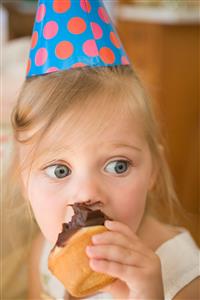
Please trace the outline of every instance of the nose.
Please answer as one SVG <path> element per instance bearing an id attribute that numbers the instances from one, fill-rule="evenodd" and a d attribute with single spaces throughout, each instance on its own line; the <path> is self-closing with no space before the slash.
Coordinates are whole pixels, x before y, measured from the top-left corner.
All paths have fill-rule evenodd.
<path id="1" fill-rule="evenodd" d="M 107 198 L 105 189 L 102 182 L 101 183 L 99 179 L 94 178 L 94 176 L 90 176 L 87 178 L 80 178 L 74 182 L 73 183 L 73 191 L 71 199 L 73 203 L 78 202 L 86 202 L 86 201 L 91 204 L 96 203 L 98 202 L 100 206 L 105 205 L 107 201 Z"/>

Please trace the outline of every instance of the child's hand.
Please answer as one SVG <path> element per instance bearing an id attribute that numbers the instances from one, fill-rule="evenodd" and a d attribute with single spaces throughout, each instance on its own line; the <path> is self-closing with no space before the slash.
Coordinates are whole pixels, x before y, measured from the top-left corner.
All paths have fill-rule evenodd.
<path id="1" fill-rule="evenodd" d="M 117 297 L 121 299 L 144 299 L 148 300 L 152 299 L 156 300 L 164 299 L 160 260 L 156 254 L 150 249 L 131 231 L 129 227 L 121 223 L 113 221 L 106 221 L 105 225 L 110 231 L 97 235 L 93 237 L 93 246 L 87 247 L 86 252 L 90 259 L 90 265 L 93 270 L 98 272 L 102 272 L 112 276 L 118 279 L 111 285 L 103 290 L 110 292 L 113 297 Z"/>

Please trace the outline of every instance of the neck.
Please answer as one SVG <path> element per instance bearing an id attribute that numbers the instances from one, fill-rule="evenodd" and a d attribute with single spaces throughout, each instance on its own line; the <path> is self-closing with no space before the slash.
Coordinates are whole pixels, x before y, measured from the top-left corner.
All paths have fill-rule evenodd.
<path id="1" fill-rule="evenodd" d="M 144 243 L 145 244 L 154 251 L 159 247 L 161 243 L 160 240 L 160 234 L 159 236 L 160 229 L 162 226 L 162 224 L 154 218 L 150 216 L 146 215 L 145 215 L 141 223 L 137 232 L 137 234 Z"/>
<path id="2" fill-rule="evenodd" d="M 144 243 L 144 244 L 150 248 L 154 251 L 156 251 L 159 246 L 168 240 L 174 237 L 178 234 L 180 233 L 180 229 L 160 222 L 154 218 L 146 215 L 143 219 L 137 232 L 137 234 Z"/>

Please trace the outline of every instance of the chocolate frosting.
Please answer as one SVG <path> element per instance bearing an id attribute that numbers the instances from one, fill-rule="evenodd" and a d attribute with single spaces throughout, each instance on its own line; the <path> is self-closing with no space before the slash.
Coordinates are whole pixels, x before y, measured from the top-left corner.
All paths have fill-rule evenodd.
<path id="1" fill-rule="evenodd" d="M 60 247 L 64 247 L 65 246 L 67 241 L 75 232 L 84 227 L 86 227 L 98 225 L 104 225 L 105 220 L 109 220 L 111 219 L 107 216 L 99 209 L 94 210 L 90 207 L 98 206 L 99 202 L 97 202 L 93 204 L 90 201 L 79 203 L 77 203 L 70 205 L 73 209 L 74 213 L 70 222 L 62 224 L 62 232 L 58 235 L 58 239 L 56 243 L 56 246 Z"/>

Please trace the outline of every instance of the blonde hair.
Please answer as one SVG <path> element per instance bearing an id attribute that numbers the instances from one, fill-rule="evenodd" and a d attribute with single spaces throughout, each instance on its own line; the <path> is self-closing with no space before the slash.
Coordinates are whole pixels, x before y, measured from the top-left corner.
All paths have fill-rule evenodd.
<path id="1" fill-rule="evenodd" d="M 16 140 L 21 143 L 28 143 L 36 139 L 38 144 L 52 126 L 61 118 L 65 116 L 66 112 L 72 112 L 74 107 L 79 108 L 80 116 L 89 102 L 94 108 L 98 109 L 95 99 L 101 97 L 103 102 L 103 106 L 112 102 L 112 104 L 120 104 L 122 109 L 125 105 L 135 116 L 139 113 L 139 118 L 154 162 L 158 173 L 156 182 L 154 188 L 148 196 L 148 212 L 158 216 L 160 213 L 160 208 L 168 209 L 169 216 L 172 216 L 174 204 L 177 203 L 177 197 L 173 186 L 172 179 L 163 149 L 164 142 L 160 133 L 159 127 L 154 114 L 151 102 L 140 81 L 131 66 L 116 66 L 114 67 L 79 68 L 68 71 L 63 71 L 28 79 L 25 83 L 20 94 L 18 102 L 12 114 L 12 124 Z M 25 133 L 32 133 L 27 135 Z"/>

